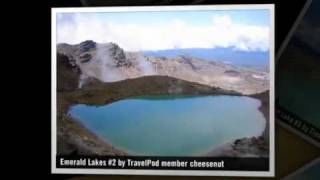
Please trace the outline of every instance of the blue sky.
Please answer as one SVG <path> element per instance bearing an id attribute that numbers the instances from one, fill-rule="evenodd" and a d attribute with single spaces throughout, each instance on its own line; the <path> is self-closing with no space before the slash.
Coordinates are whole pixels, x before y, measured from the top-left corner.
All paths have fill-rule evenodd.
<path id="1" fill-rule="evenodd" d="M 268 10 L 213 10 L 211 11 L 205 10 L 199 11 L 180 11 L 142 12 L 131 12 L 113 13 L 109 12 L 85 13 L 59 13 L 57 16 L 57 38 L 58 43 L 67 43 L 74 44 L 89 39 L 99 42 L 113 42 L 117 43 L 125 49 L 134 51 L 145 50 L 159 50 L 177 48 L 207 48 L 235 46 L 243 50 L 257 50 L 266 51 L 269 47 L 269 27 L 270 19 Z"/>
<path id="2" fill-rule="evenodd" d="M 85 14 L 88 16 L 93 16 L 100 19 L 102 21 L 118 22 L 127 23 L 132 23 L 136 24 L 143 25 L 158 23 L 163 23 L 169 20 L 174 19 L 180 19 L 193 24 L 194 25 L 205 26 L 212 21 L 211 17 L 216 15 L 217 16 L 228 15 L 236 22 L 249 25 L 265 26 L 269 26 L 270 21 L 269 16 L 269 11 L 267 10 L 214 10 L 212 11 L 180 11 L 152 12 L 137 12 L 115 13 L 111 12 L 91 13 L 62 13 L 61 19 L 57 22 L 66 23 L 73 23 L 73 19 L 76 14 Z"/>

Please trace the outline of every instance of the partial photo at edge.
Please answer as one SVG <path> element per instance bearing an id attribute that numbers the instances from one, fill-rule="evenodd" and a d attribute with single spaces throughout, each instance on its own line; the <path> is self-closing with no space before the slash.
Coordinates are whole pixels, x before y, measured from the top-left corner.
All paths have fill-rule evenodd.
<path id="1" fill-rule="evenodd" d="M 50 1 L 51 26 L 51 167 L 49 175 L 56 179 L 192 179 L 200 178 L 221 179 L 293 179 L 316 180 L 320 179 L 320 148 L 319 144 L 320 130 L 320 63 L 319 59 L 320 0 L 293 0 L 293 5 L 281 0 L 244 1 L 234 0 L 213 1 L 201 0 L 191 0 L 184 2 L 171 0 L 161 1 L 143 0 L 128 2 L 121 0 L 104 1 L 90 0 L 75 0 L 70 2 Z"/>

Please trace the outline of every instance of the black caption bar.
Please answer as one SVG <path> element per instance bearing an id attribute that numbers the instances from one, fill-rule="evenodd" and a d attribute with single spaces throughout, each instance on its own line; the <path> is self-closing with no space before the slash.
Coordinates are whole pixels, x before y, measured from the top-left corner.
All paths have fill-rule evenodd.
<path id="1" fill-rule="evenodd" d="M 219 158 L 197 157 L 167 157 L 145 156 L 78 156 L 56 156 L 56 168 L 82 168 L 105 169 L 142 169 L 183 170 L 222 170 L 245 171 L 269 171 L 269 158 Z"/>

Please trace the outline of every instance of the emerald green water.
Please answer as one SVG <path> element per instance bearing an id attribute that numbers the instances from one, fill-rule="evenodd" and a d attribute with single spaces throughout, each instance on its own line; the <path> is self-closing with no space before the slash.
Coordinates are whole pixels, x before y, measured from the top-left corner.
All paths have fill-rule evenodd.
<path id="1" fill-rule="evenodd" d="M 195 156 L 203 154 L 225 143 L 227 143 L 239 138 L 247 137 L 258 136 L 263 132 L 265 125 L 265 120 L 263 115 L 258 109 L 261 104 L 259 100 L 253 98 L 242 96 L 190 96 L 154 95 L 126 99 L 102 106 L 90 106 L 81 104 L 73 106 L 69 111 L 72 116 L 80 120 L 86 127 L 118 148 L 134 155 L 176 156 Z"/>

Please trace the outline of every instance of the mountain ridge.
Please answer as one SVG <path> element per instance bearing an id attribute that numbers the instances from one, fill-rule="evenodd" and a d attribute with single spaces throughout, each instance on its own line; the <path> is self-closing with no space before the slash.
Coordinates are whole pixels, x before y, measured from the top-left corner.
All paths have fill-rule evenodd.
<path id="1" fill-rule="evenodd" d="M 201 58 L 182 55 L 172 58 L 147 56 L 142 52 L 127 52 L 114 42 L 104 43 L 100 44 L 90 40 L 88 40 L 75 45 L 63 44 L 57 44 L 57 53 L 68 57 L 70 64 L 77 66 L 81 71 L 79 83 L 79 88 L 91 78 L 97 79 L 103 82 L 111 82 L 153 75 L 168 76 L 213 87 L 218 87 L 226 90 L 230 90 L 245 94 L 253 94 L 266 91 L 269 87 L 268 80 L 269 76 L 268 72 L 259 71 L 255 69 L 245 68 L 239 67 L 216 61 L 207 61 Z"/>
<path id="2" fill-rule="evenodd" d="M 232 47 L 229 48 L 218 47 L 214 48 L 192 48 L 170 49 L 165 50 L 147 51 L 142 52 L 147 56 L 161 57 L 172 58 L 182 55 L 195 57 L 203 59 L 210 61 L 219 61 L 233 65 L 245 67 L 250 67 L 258 69 L 262 69 L 268 66 L 269 55 L 269 51 L 244 51 L 238 50 Z"/>

